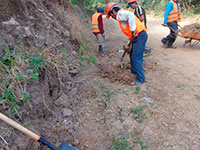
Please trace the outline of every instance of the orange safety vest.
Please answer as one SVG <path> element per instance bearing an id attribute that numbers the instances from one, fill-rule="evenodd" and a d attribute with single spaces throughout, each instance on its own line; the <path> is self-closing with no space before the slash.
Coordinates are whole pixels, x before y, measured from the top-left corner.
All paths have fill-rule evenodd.
<path id="1" fill-rule="evenodd" d="M 93 33 L 97 33 L 101 31 L 100 30 L 98 24 L 98 17 L 102 14 L 100 13 L 95 13 L 92 17 L 92 31 Z"/>
<path id="2" fill-rule="evenodd" d="M 173 3 L 173 10 L 169 13 L 167 21 L 167 23 L 176 21 L 179 22 L 181 21 L 181 19 L 180 15 L 181 11 L 180 4 L 177 5 L 179 5 L 179 9 L 178 11 L 177 6 L 175 2 L 174 1 L 170 1 Z"/>
<path id="3" fill-rule="evenodd" d="M 147 31 L 144 25 L 137 17 L 137 16 L 134 15 L 136 24 L 136 31 L 135 29 L 136 33 L 136 37 L 135 35 L 136 38 L 138 36 L 140 32 L 145 31 L 146 32 Z M 122 27 L 119 17 L 118 20 L 119 26 L 121 30 L 125 35 L 129 37 L 129 39 L 132 39 L 132 31 L 130 31 L 130 27 L 128 23 L 128 22 L 127 20 L 127 24 L 125 28 Z"/>

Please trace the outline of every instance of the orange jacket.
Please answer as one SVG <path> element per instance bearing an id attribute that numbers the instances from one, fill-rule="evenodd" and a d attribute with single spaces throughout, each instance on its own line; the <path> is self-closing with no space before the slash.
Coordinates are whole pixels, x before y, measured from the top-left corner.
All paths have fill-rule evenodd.
<path id="1" fill-rule="evenodd" d="M 147 31 L 143 23 L 134 15 L 136 24 L 136 31 L 135 29 L 136 33 L 136 37 L 135 35 L 136 38 L 138 36 L 140 32 L 145 31 L 146 32 Z M 119 17 L 118 20 L 119 26 L 122 32 L 127 36 L 128 36 L 129 39 L 132 39 L 132 31 L 130 31 L 130 27 L 128 23 L 128 22 L 127 20 L 127 24 L 125 28 L 122 27 Z"/>
<path id="2" fill-rule="evenodd" d="M 100 31 L 98 24 L 98 17 L 102 14 L 100 13 L 95 13 L 94 15 L 93 13 L 92 20 L 92 32 L 95 33 L 99 33 Z"/>
<path id="3" fill-rule="evenodd" d="M 177 5 L 179 5 L 179 9 L 177 9 L 177 6 L 175 2 L 174 1 L 170 1 L 173 3 L 173 11 L 170 12 L 168 16 L 167 23 L 176 21 L 179 22 L 181 21 L 181 19 L 180 15 L 181 11 L 180 4 Z"/>

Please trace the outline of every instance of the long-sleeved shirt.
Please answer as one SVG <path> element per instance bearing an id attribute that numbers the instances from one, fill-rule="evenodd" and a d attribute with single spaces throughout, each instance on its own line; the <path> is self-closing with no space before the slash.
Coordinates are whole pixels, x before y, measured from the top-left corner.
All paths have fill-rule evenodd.
<path id="1" fill-rule="evenodd" d="M 173 2 L 170 1 L 170 3 L 169 1 L 166 7 L 164 18 L 164 24 L 167 24 L 167 19 L 169 14 L 173 9 Z M 177 1 L 176 3 L 177 7 L 177 10 L 179 10 L 179 6 Z"/>
<path id="2" fill-rule="evenodd" d="M 125 28 L 127 24 L 127 20 L 130 27 L 130 31 L 135 31 L 136 29 L 136 25 L 135 20 L 134 13 L 128 11 L 120 10 L 119 12 L 118 10 L 117 16 L 117 20 L 120 20 L 122 27 Z"/>

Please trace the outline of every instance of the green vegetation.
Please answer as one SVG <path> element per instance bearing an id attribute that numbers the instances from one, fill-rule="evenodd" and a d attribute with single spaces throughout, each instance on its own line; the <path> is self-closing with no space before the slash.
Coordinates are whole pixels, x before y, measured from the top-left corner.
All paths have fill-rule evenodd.
<path id="1" fill-rule="evenodd" d="M 87 61 L 89 63 L 96 64 L 96 58 L 93 56 L 80 56 L 80 60 L 83 61 Z"/>
<path id="2" fill-rule="evenodd" d="M 61 82 L 60 77 L 62 74 L 64 68 L 68 68 L 68 55 L 66 54 L 64 49 L 60 52 L 63 52 L 63 55 L 59 55 L 55 57 L 50 50 L 50 47 L 43 50 L 38 50 L 26 51 L 23 49 L 20 51 L 12 51 L 4 45 L 0 45 L 0 48 L 5 50 L 5 55 L 0 58 L 0 106 L 4 106 L 10 114 L 16 114 L 20 119 L 21 117 L 19 111 L 21 107 L 23 107 L 25 103 L 29 103 L 30 108 L 31 107 L 30 98 L 31 98 L 30 93 L 27 92 L 27 84 L 33 84 L 39 82 L 39 77 L 44 75 L 44 71 L 46 76 L 50 76 L 49 72 L 57 74 L 57 79 Z"/>
<path id="3" fill-rule="evenodd" d="M 103 102 L 102 101 L 100 102 L 99 102 L 98 106 L 102 108 L 108 108 L 108 107 L 110 103 L 110 101 L 111 99 L 114 94 L 114 92 L 110 91 L 112 90 L 108 88 L 104 85 L 100 83 L 99 86 L 100 89 L 102 94 L 101 93 L 102 98 Z"/>
<path id="4" fill-rule="evenodd" d="M 118 3 L 119 6 L 123 8 L 126 8 L 126 4 L 127 0 L 92 0 L 78 0 L 85 9 L 92 12 L 96 12 L 96 10 L 100 7 L 101 7 L 105 8 L 107 3 L 112 2 Z M 159 15 L 162 14 L 163 16 L 166 6 L 166 5 L 168 2 L 168 0 L 140 0 L 138 3 L 148 11 L 151 11 Z M 184 15 L 189 15 L 190 17 L 192 13 L 192 17 L 195 14 L 200 14 L 200 1 L 198 0 L 181 0 L 181 8 Z"/>
<path id="5" fill-rule="evenodd" d="M 30 96 L 26 91 L 26 83 L 27 83 L 32 80 L 32 81 L 37 82 L 39 79 L 39 72 L 43 69 L 45 64 L 42 55 L 38 53 L 31 53 L 29 54 L 25 52 L 24 53 L 20 53 L 12 52 L 4 45 L 2 47 L 5 51 L 6 52 L 4 57 L 0 59 L 0 105 L 5 105 L 5 104 L 9 106 L 9 112 L 12 114 L 16 113 L 20 118 L 18 111 L 22 105 L 30 100 Z"/>
<path id="6" fill-rule="evenodd" d="M 133 114 L 133 118 L 138 122 L 140 123 L 143 122 L 144 118 L 145 118 L 146 114 L 144 111 L 145 105 L 141 105 L 143 106 L 139 106 L 130 110 L 130 114 L 131 112 Z"/>
<path id="7" fill-rule="evenodd" d="M 89 11 L 93 12 L 93 13 L 97 11 L 97 9 L 101 7 L 105 8 L 107 3 L 107 0 L 79 0 L 81 4 L 81 6 L 82 4 L 84 8 Z"/>
<path id="8" fill-rule="evenodd" d="M 135 88 L 136 92 L 137 95 L 141 89 L 141 87 L 140 86 L 136 86 Z"/>
<path id="9" fill-rule="evenodd" d="M 74 5 L 75 3 L 76 5 L 78 0 L 72 0 L 71 1 Z"/>
<path id="10" fill-rule="evenodd" d="M 144 145 L 144 142 L 140 140 L 136 140 L 135 143 L 140 145 L 141 150 L 145 150 L 148 149 L 148 146 Z"/>
<path id="11" fill-rule="evenodd" d="M 180 85 L 179 85 L 176 87 L 182 90 L 184 90 L 184 88 Z"/>
<path id="12" fill-rule="evenodd" d="M 113 145 L 111 149 L 114 150 L 129 150 L 130 149 L 129 146 L 130 146 L 128 142 L 128 137 L 126 136 L 122 136 L 118 139 L 117 140 L 116 136 L 114 136 L 113 141 Z"/>
<path id="13" fill-rule="evenodd" d="M 194 95 L 196 99 L 200 101 L 200 96 L 197 94 Z"/>

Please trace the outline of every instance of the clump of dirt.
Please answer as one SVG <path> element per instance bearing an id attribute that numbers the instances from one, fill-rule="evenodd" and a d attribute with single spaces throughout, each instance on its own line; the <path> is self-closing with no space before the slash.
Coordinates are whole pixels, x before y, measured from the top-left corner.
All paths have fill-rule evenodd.
<path id="1" fill-rule="evenodd" d="M 131 73 L 128 73 L 128 69 L 127 67 L 123 69 L 121 69 L 119 64 L 117 65 L 110 66 L 104 65 L 99 65 L 99 75 L 100 77 L 108 79 L 111 83 L 117 82 L 121 84 L 128 84 L 133 81 L 133 80 L 135 77 L 136 76 Z"/>
<path id="2" fill-rule="evenodd" d="M 189 25 L 184 26 L 181 30 L 182 35 L 185 37 L 190 37 L 196 39 L 200 39 L 200 24 L 198 23 L 194 23 Z"/>

